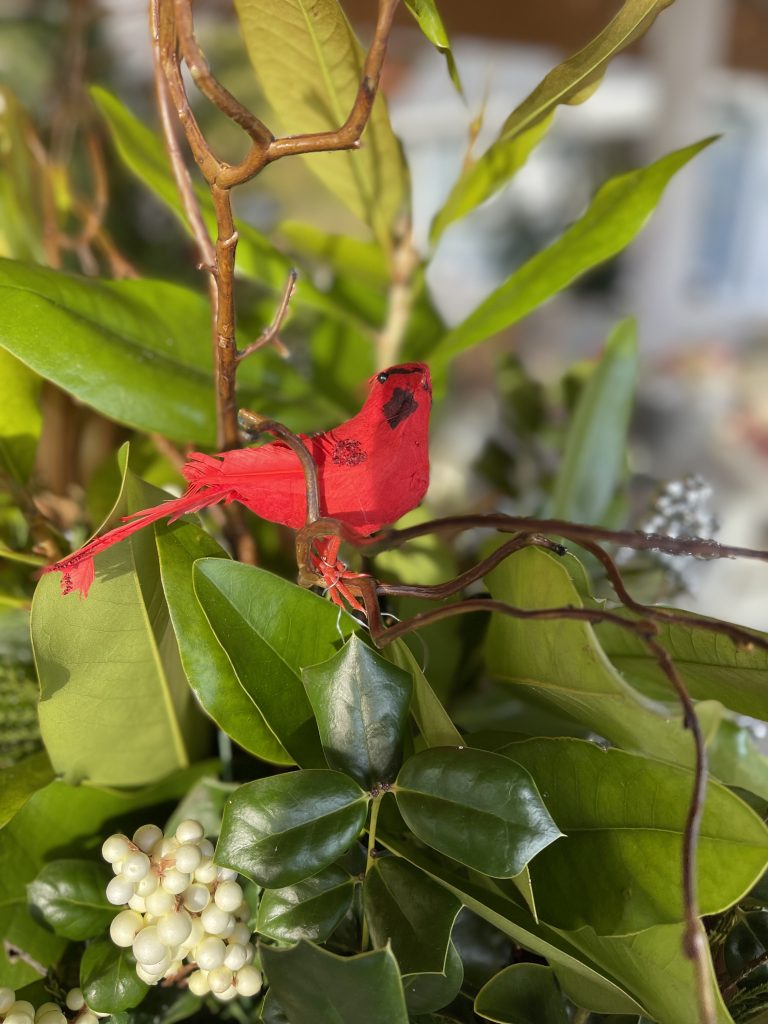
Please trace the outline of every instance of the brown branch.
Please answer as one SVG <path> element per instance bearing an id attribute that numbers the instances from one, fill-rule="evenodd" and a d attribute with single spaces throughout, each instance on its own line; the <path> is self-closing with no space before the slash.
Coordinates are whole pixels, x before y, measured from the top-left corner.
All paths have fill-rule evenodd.
<path id="1" fill-rule="evenodd" d="M 669 654 L 655 638 L 648 636 L 643 641 L 656 658 L 659 665 L 666 675 L 677 695 L 684 712 L 683 724 L 692 733 L 695 749 L 694 785 L 685 823 L 682 854 L 683 868 L 683 900 L 685 919 L 683 946 L 684 955 L 693 963 L 700 1024 L 715 1024 L 716 1020 L 706 941 L 699 922 L 697 883 L 697 848 L 706 795 L 708 764 L 706 747 L 694 706 L 683 681 Z"/>
<path id="2" fill-rule="evenodd" d="M 290 302 L 295 290 L 297 278 L 297 271 L 293 268 L 289 273 L 287 281 L 276 312 L 272 322 L 262 333 L 259 338 L 236 353 L 236 360 L 238 364 L 256 351 L 271 343 L 284 359 L 290 354 L 279 337 L 279 333 L 286 318 Z"/>
<path id="3" fill-rule="evenodd" d="M 307 500 L 307 512 L 306 527 L 313 527 L 318 523 L 330 523 L 336 526 L 336 520 L 320 520 L 320 503 L 317 470 L 313 457 L 302 441 L 301 437 L 279 422 L 246 410 L 240 410 L 239 421 L 244 433 L 253 440 L 263 433 L 271 433 L 288 445 L 298 457 L 304 471 Z M 334 528 L 331 533 L 337 532 Z"/>
<path id="4" fill-rule="evenodd" d="M 740 984 L 747 979 L 752 972 L 768 963 L 768 951 L 764 951 L 763 953 L 748 962 L 743 969 L 722 991 L 723 998 L 727 1003 L 736 992 Z"/>
<path id="5" fill-rule="evenodd" d="M 690 556 L 707 560 L 723 558 L 746 558 L 768 562 L 768 550 L 754 549 L 725 545 L 715 540 L 700 538 L 674 537 L 628 530 L 613 530 L 597 526 L 572 523 L 562 520 L 512 516 L 500 513 L 482 515 L 470 514 L 440 518 L 399 530 L 391 529 L 355 542 L 361 547 L 372 547 L 376 550 L 388 550 L 398 548 L 408 541 L 431 533 L 444 532 L 459 532 L 472 529 L 490 529 L 502 532 L 533 532 L 556 535 L 579 544 L 583 541 L 604 541 L 637 550 L 656 550 L 675 555 Z"/>

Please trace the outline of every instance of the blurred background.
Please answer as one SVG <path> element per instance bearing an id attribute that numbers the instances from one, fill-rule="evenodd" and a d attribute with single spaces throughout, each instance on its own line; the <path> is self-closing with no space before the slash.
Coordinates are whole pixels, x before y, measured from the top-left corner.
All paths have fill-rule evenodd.
<path id="1" fill-rule="evenodd" d="M 434 432 L 435 508 L 461 508 L 477 479 L 473 471 L 502 427 L 495 377 L 499 352 L 515 353 L 528 376 L 544 389 L 555 387 L 570 364 L 597 355 L 612 325 L 627 314 L 638 317 L 641 345 L 641 379 L 632 431 L 630 523 L 640 526 L 653 520 L 653 502 L 664 481 L 686 480 L 701 532 L 718 522 L 721 540 L 745 546 L 768 547 L 768 211 L 768 0 L 676 0 L 641 41 L 611 64 L 604 82 L 586 104 L 559 109 L 553 129 L 508 189 L 446 232 L 429 270 L 429 283 L 437 307 L 449 323 L 457 322 L 514 269 L 577 218 L 601 181 L 710 134 L 723 136 L 675 178 L 644 234 L 627 252 L 590 275 L 509 332 L 458 364 L 456 394 Z M 429 221 L 449 191 L 466 153 L 472 123 L 479 124 L 477 153 L 493 138 L 507 115 L 553 65 L 588 42 L 620 8 L 619 0 L 540 0 L 535 4 L 501 4 L 494 0 L 439 0 L 464 85 L 466 103 L 454 91 L 442 60 L 401 10 L 383 82 L 395 130 L 402 139 L 412 169 L 416 243 L 426 249 Z M 145 3 L 135 0 L 5 0 L 0 20 L 0 76 L 43 123 L 57 104 L 78 101 L 61 93 L 74 64 L 80 63 L 83 81 L 102 83 L 117 93 L 139 118 L 155 127 Z M 193 259 L 177 260 L 179 230 L 168 212 L 121 169 L 110 152 L 110 229 L 143 271 L 199 285 Z M 240 214 L 267 231 L 287 215 L 336 232 L 357 230 L 350 217 L 297 161 L 277 165 L 236 197 Z M 764 598 L 768 569 L 756 563 L 722 563 L 686 567 L 684 604 L 705 612 L 768 629 Z M 221 79 L 247 104 L 259 110 L 260 100 L 228 0 L 200 0 L 195 9 L 199 37 Z M 201 106 L 200 115 L 222 151 L 238 155 L 243 144 L 230 127 Z M 370 37 L 373 0 L 350 0 L 344 4 L 363 41 Z M 523 496 L 516 511 L 537 511 Z"/>

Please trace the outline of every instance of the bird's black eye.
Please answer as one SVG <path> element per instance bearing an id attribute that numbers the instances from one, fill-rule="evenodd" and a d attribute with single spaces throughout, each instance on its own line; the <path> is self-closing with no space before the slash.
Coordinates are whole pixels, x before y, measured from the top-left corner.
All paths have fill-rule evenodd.
<path id="1" fill-rule="evenodd" d="M 377 380 L 381 383 L 385 383 L 388 379 L 388 375 L 386 372 L 382 372 L 377 375 Z"/>

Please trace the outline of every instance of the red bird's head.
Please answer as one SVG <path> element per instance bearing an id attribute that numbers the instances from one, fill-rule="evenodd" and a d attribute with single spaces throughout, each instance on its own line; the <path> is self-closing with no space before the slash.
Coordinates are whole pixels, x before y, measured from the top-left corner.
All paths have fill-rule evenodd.
<path id="1" fill-rule="evenodd" d="M 394 434 L 410 433 L 414 430 L 426 434 L 432 399 L 432 392 L 429 368 L 424 363 L 408 363 L 391 367 L 378 373 L 369 382 L 371 390 L 366 405 L 379 411 L 381 418 L 378 427 L 385 423 Z"/>

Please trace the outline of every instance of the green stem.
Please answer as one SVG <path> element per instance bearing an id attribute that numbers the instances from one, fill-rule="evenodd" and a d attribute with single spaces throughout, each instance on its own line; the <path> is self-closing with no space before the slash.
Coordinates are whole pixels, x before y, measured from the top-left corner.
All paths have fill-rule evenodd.
<path id="1" fill-rule="evenodd" d="M 591 1013 L 591 1011 L 586 1009 L 577 1007 L 571 1022 L 571 1024 L 587 1024 Z"/>
<path id="2" fill-rule="evenodd" d="M 382 798 L 384 794 L 381 793 L 374 797 L 372 802 L 370 822 L 368 832 L 368 839 L 367 856 L 365 872 L 366 877 L 374 862 L 375 858 L 374 852 L 376 836 L 377 819 Z M 368 925 L 363 908 L 363 919 L 361 944 L 363 952 L 367 950 L 370 940 Z"/>

